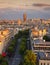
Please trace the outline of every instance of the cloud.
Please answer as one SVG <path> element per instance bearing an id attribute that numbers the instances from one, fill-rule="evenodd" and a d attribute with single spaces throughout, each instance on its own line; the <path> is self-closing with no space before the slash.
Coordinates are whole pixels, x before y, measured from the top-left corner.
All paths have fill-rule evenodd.
<path id="1" fill-rule="evenodd" d="M 40 3 L 36 3 L 31 5 L 36 8 L 39 7 L 38 9 L 41 9 L 45 11 L 50 11 L 50 4 Z"/>
<path id="2" fill-rule="evenodd" d="M 34 3 L 36 4 L 32 4 L 32 6 L 39 7 L 44 7 L 49 6 L 50 8 L 50 4 L 46 4 L 40 3 Z"/>
<path id="3" fill-rule="evenodd" d="M 45 7 L 44 10 L 46 11 L 50 11 L 50 7 Z"/>

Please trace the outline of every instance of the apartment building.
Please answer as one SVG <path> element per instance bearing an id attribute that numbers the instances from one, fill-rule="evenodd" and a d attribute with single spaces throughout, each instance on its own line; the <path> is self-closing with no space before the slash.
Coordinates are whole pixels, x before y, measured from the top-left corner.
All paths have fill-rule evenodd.
<path id="1" fill-rule="evenodd" d="M 40 52 L 38 54 L 38 59 L 37 59 L 39 63 L 37 64 L 40 65 L 50 65 L 50 53 Z"/>
<path id="2" fill-rule="evenodd" d="M 9 42 L 13 36 L 13 31 L 6 29 L 5 30 L 1 30 L 0 33 L 0 53 L 1 55 L 3 51 L 4 52 L 8 46 L 9 44 Z"/>

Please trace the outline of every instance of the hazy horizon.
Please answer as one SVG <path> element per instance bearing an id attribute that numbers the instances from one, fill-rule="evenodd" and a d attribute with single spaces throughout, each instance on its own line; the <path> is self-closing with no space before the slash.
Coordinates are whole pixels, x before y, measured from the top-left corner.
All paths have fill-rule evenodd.
<path id="1" fill-rule="evenodd" d="M 33 17 L 38 18 L 42 18 L 49 19 L 50 17 L 50 0 L 41 0 L 43 1 L 39 0 L 26 0 L 28 1 L 24 0 L 0 0 L 0 19 L 7 19 L 5 18 L 10 19 L 23 18 L 21 17 L 24 12 L 26 12 L 28 16 L 28 18 L 35 18 Z"/>

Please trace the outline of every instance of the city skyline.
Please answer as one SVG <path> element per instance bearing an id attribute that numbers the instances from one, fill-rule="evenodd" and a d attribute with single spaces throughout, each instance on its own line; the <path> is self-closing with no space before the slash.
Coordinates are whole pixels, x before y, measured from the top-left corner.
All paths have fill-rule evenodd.
<path id="1" fill-rule="evenodd" d="M 11 9 L 16 8 L 20 8 L 29 9 L 39 9 L 34 6 L 38 6 L 39 8 L 39 6 L 43 7 L 47 7 L 48 8 L 49 7 L 50 9 L 50 6 L 47 5 L 50 5 L 50 1 L 48 0 L 41 0 L 43 1 L 39 0 L 35 1 L 37 0 L 26 0 L 28 1 L 24 0 L 0 0 L 0 9 L 3 8 L 13 8 Z M 31 7 L 32 8 L 30 8 L 30 7 Z"/>
<path id="2" fill-rule="evenodd" d="M 0 0 L 0 65 L 50 65 L 50 0 Z"/>
<path id="3" fill-rule="evenodd" d="M 50 0 L 41 0 L 43 1 L 39 0 L 26 0 L 28 1 L 24 0 L 0 0 L 0 19 L 12 19 L 23 18 L 20 16 L 22 16 L 24 12 L 26 12 L 28 16 L 29 19 L 31 15 L 31 18 L 35 18 L 33 17 L 38 18 L 42 18 L 49 19 L 50 17 L 50 13 L 49 15 L 50 11 Z"/>

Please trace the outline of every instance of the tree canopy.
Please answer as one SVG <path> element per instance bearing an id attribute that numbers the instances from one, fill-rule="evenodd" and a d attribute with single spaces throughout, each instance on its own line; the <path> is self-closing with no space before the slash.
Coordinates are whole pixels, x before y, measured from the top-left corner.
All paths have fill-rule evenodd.
<path id="1" fill-rule="evenodd" d="M 24 58 L 24 65 L 36 65 L 36 56 L 31 50 L 27 50 L 25 55 Z"/>
<path id="2" fill-rule="evenodd" d="M 50 41 L 50 37 L 46 35 L 42 38 L 46 41 Z"/>

